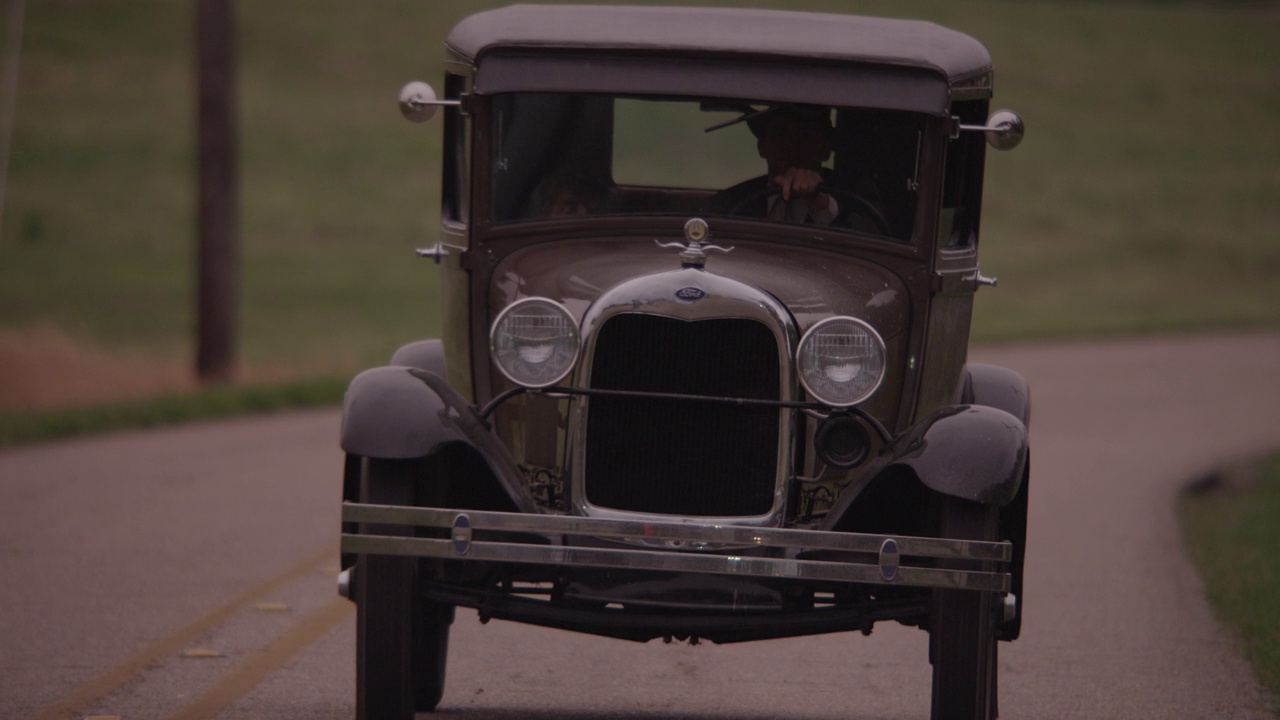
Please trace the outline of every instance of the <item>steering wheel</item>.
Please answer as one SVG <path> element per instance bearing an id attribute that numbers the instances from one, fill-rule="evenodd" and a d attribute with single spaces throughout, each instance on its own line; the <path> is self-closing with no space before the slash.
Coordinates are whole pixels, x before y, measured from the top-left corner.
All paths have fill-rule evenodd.
<path id="1" fill-rule="evenodd" d="M 866 199 L 847 189 L 835 186 L 825 182 L 816 185 L 815 192 L 825 193 L 835 198 L 841 209 L 831 225 L 848 227 L 848 220 L 851 214 L 856 213 L 871 220 L 879 233 L 887 236 L 892 235 L 890 228 L 880 209 Z M 728 215 L 741 215 L 746 208 L 764 203 L 766 199 L 781 194 L 781 187 L 770 184 L 749 194 L 728 210 Z"/>

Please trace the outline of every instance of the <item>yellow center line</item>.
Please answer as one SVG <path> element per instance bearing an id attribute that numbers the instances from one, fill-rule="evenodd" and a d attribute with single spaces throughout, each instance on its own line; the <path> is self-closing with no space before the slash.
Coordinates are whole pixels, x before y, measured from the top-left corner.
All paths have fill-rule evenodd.
<path id="1" fill-rule="evenodd" d="M 354 607 L 350 602 L 340 597 L 336 597 L 311 614 L 302 621 L 225 675 L 220 681 L 182 709 L 170 716 L 168 720 L 213 720 L 234 701 L 246 695 L 260 683 L 304 649 L 318 640 L 353 613 Z"/>
<path id="2" fill-rule="evenodd" d="M 278 576 L 263 582 L 239 595 L 229 602 L 174 632 L 152 643 L 140 652 L 117 665 L 62 699 L 46 707 L 29 720 L 64 720 L 111 693 L 161 659 L 175 655 L 249 605 L 284 586 L 331 563 L 338 553 L 336 546 L 329 546 Z"/>

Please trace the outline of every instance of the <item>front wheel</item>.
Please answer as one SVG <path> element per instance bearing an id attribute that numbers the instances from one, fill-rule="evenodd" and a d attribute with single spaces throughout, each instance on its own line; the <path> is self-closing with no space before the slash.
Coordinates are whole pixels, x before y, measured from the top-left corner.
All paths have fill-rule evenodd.
<path id="1" fill-rule="evenodd" d="M 933 665 L 931 720 L 993 720 L 997 715 L 997 604 L 996 593 L 967 590 L 935 589 L 930 620 L 930 658 Z M 996 540 L 999 515 L 998 508 L 953 498 L 944 498 L 939 535 L 945 538 L 979 540 Z M 982 563 L 963 564 L 958 560 L 953 567 L 980 570 L 990 570 Z"/>
<path id="2" fill-rule="evenodd" d="M 431 712 L 443 695 L 449 631 L 454 608 L 417 597 L 415 591 L 420 561 L 409 557 L 362 555 L 358 557 L 355 576 L 357 608 L 357 720 L 412 720 L 415 712 Z M 415 489 L 432 481 L 427 461 L 365 459 L 362 467 L 360 497 L 365 504 L 414 505 Z M 369 524 L 361 526 L 361 532 L 410 535 L 410 529 Z"/>

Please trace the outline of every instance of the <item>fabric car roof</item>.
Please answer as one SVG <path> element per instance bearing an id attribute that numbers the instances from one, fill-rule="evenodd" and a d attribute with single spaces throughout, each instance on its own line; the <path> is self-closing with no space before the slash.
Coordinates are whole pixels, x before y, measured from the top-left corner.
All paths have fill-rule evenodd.
<path id="1" fill-rule="evenodd" d="M 445 42 L 454 53 L 476 62 L 495 49 L 562 50 L 712 56 L 730 56 L 871 64 L 929 70 L 952 83 L 991 72 L 991 57 L 983 45 L 970 36 L 924 21 L 755 9 L 618 6 L 519 5 L 474 14 L 458 23 Z"/>

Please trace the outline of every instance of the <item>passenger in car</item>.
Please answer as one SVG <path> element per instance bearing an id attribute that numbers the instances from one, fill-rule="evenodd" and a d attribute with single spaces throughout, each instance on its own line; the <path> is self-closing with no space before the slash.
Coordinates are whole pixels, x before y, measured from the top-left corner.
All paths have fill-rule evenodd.
<path id="1" fill-rule="evenodd" d="M 611 189 L 609 183 L 597 177 L 578 171 L 570 169 L 553 173 L 542 180 L 535 189 L 531 199 L 529 217 L 546 217 L 550 218 L 582 216 L 596 214 L 605 210 L 609 202 Z"/>

